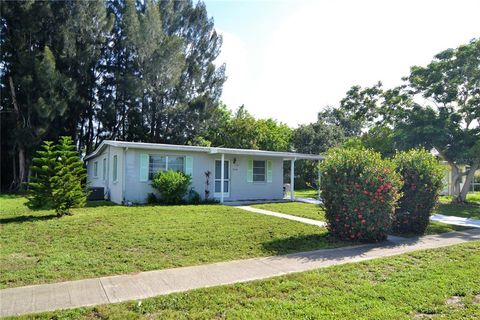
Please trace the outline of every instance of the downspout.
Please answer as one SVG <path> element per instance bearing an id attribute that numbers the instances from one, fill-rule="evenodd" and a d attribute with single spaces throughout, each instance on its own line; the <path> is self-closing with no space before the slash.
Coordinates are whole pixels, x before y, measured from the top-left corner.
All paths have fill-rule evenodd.
<path id="1" fill-rule="evenodd" d="M 104 190 L 104 198 L 106 194 L 107 196 L 107 200 L 110 200 L 110 178 L 110 159 L 111 153 L 110 155 L 111 146 L 108 146 L 107 157 L 107 171 L 106 178 L 107 176 L 106 183 L 106 190 Z"/>
<path id="2" fill-rule="evenodd" d="M 123 203 L 126 204 L 125 193 L 125 188 L 126 182 L 125 184 L 126 174 L 126 156 L 128 148 L 129 147 L 124 147 L 123 152 L 123 159 L 122 163 L 123 167 L 122 174 L 122 195 Z"/>

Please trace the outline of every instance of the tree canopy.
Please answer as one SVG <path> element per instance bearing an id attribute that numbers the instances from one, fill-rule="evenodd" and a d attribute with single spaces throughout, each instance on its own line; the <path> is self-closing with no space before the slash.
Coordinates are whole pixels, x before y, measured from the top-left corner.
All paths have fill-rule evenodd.
<path id="1" fill-rule="evenodd" d="M 66 135 L 73 137 L 79 151 L 90 152 L 104 139 L 113 139 L 186 144 L 200 134 L 217 109 L 225 77 L 225 66 L 215 64 L 222 42 L 221 36 L 215 31 L 213 20 L 208 17 L 205 5 L 201 2 L 165 0 L 160 1 L 111 0 L 71 1 L 37 1 L 1 2 L 1 30 L 2 152 L 8 159 L 2 165 L 2 186 L 9 184 L 15 190 L 26 178 L 31 157 L 43 140 L 56 140 L 59 136 Z"/>

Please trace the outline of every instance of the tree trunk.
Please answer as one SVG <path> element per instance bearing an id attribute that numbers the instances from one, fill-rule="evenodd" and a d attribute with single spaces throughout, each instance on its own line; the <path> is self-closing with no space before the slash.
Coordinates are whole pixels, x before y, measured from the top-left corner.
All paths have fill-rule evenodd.
<path id="1" fill-rule="evenodd" d="M 459 169 L 453 162 L 449 162 L 451 168 L 452 176 L 452 185 L 450 186 L 451 190 L 451 194 L 456 197 L 459 195 L 460 191 L 460 187 L 461 175 Z"/>
<path id="2" fill-rule="evenodd" d="M 16 172 L 14 172 L 14 178 L 12 184 L 12 191 L 17 191 L 21 189 L 23 184 L 25 181 L 26 175 L 25 148 L 21 142 L 17 140 L 18 158 L 18 175 L 16 176 Z M 9 79 L 9 83 L 11 92 L 12 101 L 14 108 L 17 126 L 17 128 L 22 128 L 24 125 L 21 120 L 21 115 L 18 104 L 16 98 L 15 88 L 12 77 L 10 75 Z"/>
<path id="3" fill-rule="evenodd" d="M 464 184 L 461 190 L 455 200 L 455 202 L 460 203 L 465 203 L 466 201 L 466 197 L 470 187 L 470 185 L 474 177 L 476 171 L 479 167 L 479 165 L 480 161 L 478 160 L 471 165 L 466 177 Z"/>

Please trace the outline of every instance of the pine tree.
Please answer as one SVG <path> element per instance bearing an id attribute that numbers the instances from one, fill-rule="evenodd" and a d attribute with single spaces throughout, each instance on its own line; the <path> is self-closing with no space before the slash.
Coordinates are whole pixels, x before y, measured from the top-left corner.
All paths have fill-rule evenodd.
<path id="1" fill-rule="evenodd" d="M 65 214 L 69 214 L 69 209 L 73 207 L 83 207 L 86 203 L 87 197 L 85 181 L 87 176 L 86 171 L 73 143 L 71 137 L 62 136 L 57 146 L 57 159 L 55 167 L 56 174 L 51 179 L 53 209 L 54 209 L 59 217 Z"/>
<path id="2" fill-rule="evenodd" d="M 56 154 L 53 143 L 52 141 L 45 141 L 42 146 L 41 150 L 37 151 L 37 156 L 32 159 L 33 164 L 31 165 L 32 175 L 28 184 L 28 200 L 26 204 L 30 209 L 52 208 L 52 194 L 51 179 L 55 174 Z"/>

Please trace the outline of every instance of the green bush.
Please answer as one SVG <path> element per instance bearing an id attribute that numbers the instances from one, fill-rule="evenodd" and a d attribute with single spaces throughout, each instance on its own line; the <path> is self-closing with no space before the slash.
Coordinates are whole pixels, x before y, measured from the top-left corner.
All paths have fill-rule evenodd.
<path id="1" fill-rule="evenodd" d="M 402 196 L 399 201 L 399 205 L 395 213 L 395 218 L 392 231 L 402 234 L 416 234 L 420 235 L 424 233 L 429 223 L 429 219 L 437 201 L 439 193 L 443 186 L 442 179 L 443 181 L 444 170 L 435 157 L 425 150 L 418 150 L 414 149 L 407 152 L 398 153 L 393 160 L 397 171 L 402 177 L 404 184 L 401 190 Z"/>
<path id="2" fill-rule="evenodd" d="M 202 201 L 202 200 L 199 193 L 197 192 L 196 192 L 192 187 L 188 193 L 188 202 L 189 204 L 193 204 L 197 205 L 201 203 Z"/>
<path id="3" fill-rule="evenodd" d="M 344 240 L 377 241 L 385 239 L 392 223 L 395 207 L 399 197 L 398 191 L 402 186 L 400 175 L 395 172 L 393 164 L 387 160 L 383 160 L 380 154 L 366 149 L 345 149 L 335 148 L 330 151 L 327 158 L 319 165 L 322 173 L 321 188 L 321 193 L 324 203 L 329 231 L 338 238 Z"/>
<path id="4" fill-rule="evenodd" d="M 154 205 L 152 204 L 157 204 L 159 202 L 157 196 L 153 193 L 148 193 L 147 198 L 146 200 L 147 204 Z"/>
<path id="5" fill-rule="evenodd" d="M 156 174 L 153 178 L 152 182 L 152 186 L 157 189 L 160 193 L 160 201 L 165 204 L 180 204 L 187 193 L 191 180 L 190 176 L 178 171 L 168 170 L 170 171 L 161 171 Z"/>

